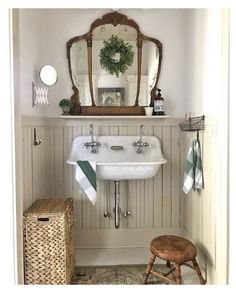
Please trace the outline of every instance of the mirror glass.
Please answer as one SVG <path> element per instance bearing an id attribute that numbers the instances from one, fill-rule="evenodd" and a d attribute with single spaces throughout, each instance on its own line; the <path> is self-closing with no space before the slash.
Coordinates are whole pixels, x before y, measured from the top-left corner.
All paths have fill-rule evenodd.
<path id="1" fill-rule="evenodd" d="M 81 40 L 72 44 L 71 51 L 71 69 L 73 82 L 75 86 L 79 91 L 79 93 L 81 105 L 86 106 L 92 106 L 91 97 L 89 84 L 88 65 L 87 43 L 85 39 L 81 39 Z"/>
<path id="2" fill-rule="evenodd" d="M 133 106 L 136 100 L 137 88 L 137 47 L 136 45 L 137 33 L 134 28 L 122 25 L 113 26 L 112 23 L 94 28 L 93 34 L 92 57 L 92 75 L 94 99 L 97 106 Z M 103 41 L 108 39 L 113 35 L 117 35 L 127 43 L 131 44 L 135 53 L 133 65 L 128 68 L 124 74 L 119 74 L 119 78 L 115 74 L 111 74 L 101 67 L 100 60 L 100 49 L 104 46 Z M 71 66 L 73 83 L 79 91 L 80 101 L 82 106 L 92 106 L 89 83 L 88 72 L 87 41 L 83 39 L 72 44 L 71 51 Z M 145 106 L 149 105 L 151 96 L 150 93 L 156 81 L 159 65 L 159 47 L 153 42 L 148 40 L 144 40 L 142 46 L 142 59 L 139 100 L 139 106 Z"/>
<path id="3" fill-rule="evenodd" d="M 137 81 L 137 48 L 136 44 L 137 36 L 137 32 L 134 28 L 124 25 L 119 25 L 115 26 L 111 24 L 107 24 L 98 27 L 93 30 L 93 42 L 92 51 L 93 61 L 92 65 L 93 71 L 94 99 L 97 106 L 131 106 L 135 105 Z M 116 74 L 112 74 L 101 66 L 100 61 L 100 56 L 101 50 L 105 45 L 104 41 L 109 41 L 112 36 L 116 36 L 126 44 L 131 45 L 131 49 L 134 53 L 132 65 L 128 66 L 128 67 L 124 74 L 120 73 L 117 77 Z M 115 62 L 119 62 L 120 57 L 120 53 L 115 53 L 113 59 Z"/>
<path id="4" fill-rule="evenodd" d="M 142 46 L 142 60 L 141 71 L 140 88 L 139 101 L 138 99 L 139 105 L 140 106 L 146 106 L 150 104 L 151 91 L 155 85 L 156 80 L 158 72 L 159 64 L 159 49 L 155 43 L 151 41 L 144 40 Z"/>
<path id="5" fill-rule="evenodd" d="M 57 73 L 54 67 L 50 65 L 46 65 L 42 67 L 39 74 L 40 76 L 41 81 L 46 85 L 49 86 L 56 84 L 57 80 Z"/>

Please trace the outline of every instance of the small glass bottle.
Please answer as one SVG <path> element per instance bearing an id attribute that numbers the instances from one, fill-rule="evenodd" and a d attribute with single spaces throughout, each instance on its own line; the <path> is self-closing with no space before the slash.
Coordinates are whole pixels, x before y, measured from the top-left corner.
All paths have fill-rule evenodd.
<path id="1" fill-rule="evenodd" d="M 154 115 L 165 115 L 164 110 L 164 99 L 161 95 L 161 89 L 158 88 L 157 91 L 156 96 L 154 102 L 153 116 Z"/>

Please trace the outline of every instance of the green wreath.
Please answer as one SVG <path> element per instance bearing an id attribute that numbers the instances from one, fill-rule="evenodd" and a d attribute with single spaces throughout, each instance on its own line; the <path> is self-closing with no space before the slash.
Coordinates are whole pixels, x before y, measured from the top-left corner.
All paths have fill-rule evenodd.
<path id="1" fill-rule="evenodd" d="M 104 46 L 100 51 L 100 56 L 99 54 L 101 67 L 107 71 L 109 73 L 113 75 L 114 74 L 118 77 L 120 73 L 124 74 L 127 69 L 131 66 L 132 66 L 134 59 L 134 52 L 133 47 L 130 43 L 125 43 L 123 39 L 122 39 L 117 36 L 112 35 L 111 38 L 106 41 L 103 41 Z"/>

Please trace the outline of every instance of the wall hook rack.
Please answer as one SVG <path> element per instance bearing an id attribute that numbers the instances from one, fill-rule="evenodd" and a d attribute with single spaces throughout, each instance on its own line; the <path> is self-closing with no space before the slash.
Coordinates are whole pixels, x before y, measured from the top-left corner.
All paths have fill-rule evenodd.
<path id="1" fill-rule="evenodd" d="M 197 131 L 197 140 L 199 140 L 199 131 L 205 129 L 205 117 L 203 114 L 202 116 L 192 117 L 191 117 L 187 120 L 186 120 L 180 124 L 179 125 L 181 130 L 184 131 L 194 132 Z"/>
<path id="2" fill-rule="evenodd" d="M 195 132 L 195 131 L 199 132 L 199 130 L 204 130 L 205 128 L 205 117 L 203 114 L 202 116 L 192 117 L 191 117 L 187 120 L 186 120 L 180 124 L 179 123 L 180 128 L 182 131 L 186 131 Z"/>

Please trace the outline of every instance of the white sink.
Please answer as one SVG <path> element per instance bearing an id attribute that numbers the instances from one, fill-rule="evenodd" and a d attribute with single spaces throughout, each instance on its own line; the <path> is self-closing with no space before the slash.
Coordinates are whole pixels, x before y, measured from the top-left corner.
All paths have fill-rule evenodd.
<path id="1" fill-rule="evenodd" d="M 92 141 L 90 136 L 78 136 L 73 141 L 70 155 L 67 161 L 68 164 L 76 165 L 78 160 L 94 161 L 97 165 L 96 169 L 97 179 L 106 180 L 130 180 L 151 178 L 156 175 L 157 172 L 161 165 L 168 161 L 163 156 L 161 151 L 159 139 L 153 136 L 143 136 L 142 138 L 143 142 L 149 143 L 151 146 L 142 147 L 142 154 L 137 154 L 137 148 L 131 145 L 133 142 L 137 142 L 140 138 L 139 136 L 94 136 L 95 141 L 102 143 L 102 145 L 96 148 L 98 153 L 91 153 L 91 147 L 86 147 L 82 144 Z M 110 148 L 115 146 L 116 150 Z"/>

